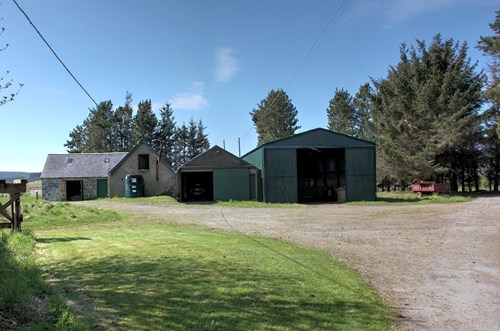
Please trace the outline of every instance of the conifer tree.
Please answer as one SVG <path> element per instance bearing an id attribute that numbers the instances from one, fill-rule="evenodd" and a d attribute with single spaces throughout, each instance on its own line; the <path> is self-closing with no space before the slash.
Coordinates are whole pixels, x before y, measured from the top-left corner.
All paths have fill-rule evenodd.
<path id="1" fill-rule="evenodd" d="M 114 119 L 115 117 L 113 128 L 115 132 L 116 140 L 114 150 L 119 151 L 129 151 L 133 147 L 132 138 L 133 119 L 132 94 L 127 91 L 126 93 L 124 106 L 120 106 L 115 110 L 114 115 Z"/>
<path id="2" fill-rule="evenodd" d="M 87 129 L 85 125 L 77 125 L 69 134 L 70 138 L 64 145 L 69 153 L 83 153 L 86 149 L 88 137 Z"/>
<path id="3" fill-rule="evenodd" d="M 358 136 L 360 124 L 353 102 L 353 98 L 347 90 L 337 88 L 335 91 L 334 96 L 330 101 L 327 109 L 328 129 L 333 131 L 351 136 Z"/>
<path id="4" fill-rule="evenodd" d="M 115 138 L 114 136 L 113 125 L 114 121 L 113 106 L 111 101 L 105 101 L 99 103 L 98 107 L 89 110 L 89 114 L 82 125 L 78 125 L 75 129 L 70 132 L 70 139 L 66 142 L 65 147 L 67 147 L 69 152 L 99 153 L 113 151 Z"/>
<path id="5" fill-rule="evenodd" d="M 499 191 L 500 181 L 500 87 L 500 10 L 496 12 L 496 19 L 494 23 L 490 24 L 491 29 L 495 32 L 495 36 L 482 36 L 477 46 L 485 55 L 489 57 L 487 68 L 489 75 L 488 86 L 484 93 L 490 107 L 483 113 L 483 119 L 482 166 L 483 174 L 488 180 L 490 188 L 495 191 Z"/>
<path id="6" fill-rule="evenodd" d="M 190 160 L 189 153 L 188 139 L 189 135 L 188 128 L 184 123 L 176 129 L 175 137 L 174 154 L 172 165 L 173 168 L 177 168 L 183 164 Z"/>
<path id="7" fill-rule="evenodd" d="M 375 139 L 370 134 L 370 126 L 371 120 L 370 115 L 371 109 L 373 102 L 373 92 L 371 87 L 369 83 L 364 83 L 366 84 L 361 85 L 358 91 L 355 95 L 353 100 L 353 104 L 356 114 L 358 118 L 358 127 L 356 137 L 372 141 Z"/>
<path id="8" fill-rule="evenodd" d="M 160 116 L 155 134 L 155 143 L 154 148 L 161 156 L 165 160 L 171 165 L 174 165 L 175 152 L 176 124 L 173 110 L 170 103 L 166 102 L 159 111 Z"/>
<path id="9" fill-rule="evenodd" d="M 282 88 L 277 90 L 271 90 L 266 99 L 261 100 L 257 108 L 252 110 L 250 114 L 258 135 L 258 145 L 294 134 L 296 130 L 301 127 L 297 125 L 298 121 L 297 115 L 298 113 L 291 100 Z"/>
<path id="10" fill-rule="evenodd" d="M 475 72 L 477 64 L 472 64 L 467 55 L 467 43 L 457 44 L 453 39 L 443 40 L 439 34 L 433 38 L 432 43 L 428 48 L 424 41 L 417 41 L 417 45 L 408 49 L 404 43 L 400 49 L 400 62 L 395 66 L 390 66 L 387 78 L 372 80 L 375 90 L 374 102 L 371 111 L 373 135 L 378 145 L 378 165 L 384 170 L 385 174 L 407 184 L 415 179 L 424 180 L 450 180 L 455 189 L 460 177 L 464 178 L 466 172 L 477 173 L 477 165 L 467 160 L 476 154 L 479 128 L 479 119 L 478 112 L 481 106 L 481 90 L 484 84 L 484 74 Z"/>
<path id="11" fill-rule="evenodd" d="M 197 123 L 197 129 L 195 145 L 196 155 L 198 155 L 206 151 L 210 148 L 210 144 L 208 139 L 208 135 L 204 133 L 206 129 L 200 117 Z"/>
<path id="12" fill-rule="evenodd" d="M 132 132 L 132 140 L 134 145 L 142 141 L 152 146 L 154 145 L 155 135 L 157 125 L 158 121 L 153 111 L 152 112 L 151 100 L 145 100 L 140 102 L 139 102 L 137 112 L 134 118 L 134 124 Z"/>

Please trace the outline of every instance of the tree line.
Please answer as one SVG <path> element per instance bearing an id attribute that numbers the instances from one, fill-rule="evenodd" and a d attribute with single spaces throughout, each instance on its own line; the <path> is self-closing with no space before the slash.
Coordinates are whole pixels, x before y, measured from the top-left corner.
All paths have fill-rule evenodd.
<path id="1" fill-rule="evenodd" d="M 415 180 L 426 180 L 451 183 L 452 190 L 480 190 L 480 177 L 486 178 L 490 189 L 498 192 L 500 181 L 500 86 L 499 82 L 500 50 L 500 11 L 496 11 L 496 21 L 490 25 L 496 35 L 481 37 L 477 46 L 489 59 L 487 72 L 478 69 L 478 64 L 472 62 L 467 53 L 469 45 L 435 35 L 429 45 L 425 41 L 417 40 L 414 46 L 401 45 L 399 63 L 390 67 L 386 77 L 370 80 L 360 86 L 359 90 L 353 95 L 343 88 L 337 88 L 326 110 L 328 126 L 331 130 L 377 143 L 377 181 L 380 186 L 388 189 L 392 186 L 404 187 Z M 142 101 L 137 106 L 137 113 L 133 117 L 132 96 L 127 92 L 124 105 L 113 109 L 111 101 L 102 102 L 90 112 L 85 121 L 70 132 L 70 138 L 65 144 L 69 152 L 99 152 L 128 151 L 133 145 L 142 140 L 147 142 L 170 164 L 175 168 L 208 149 L 209 144 L 202 121 L 190 120 L 188 124 L 176 125 L 171 106 L 168 102 L 160 109 L 158 119 L 151 108 L 151 100 Z M 258 145 L 293 134 L 299 129 L 297 111 L 291 100 L 283 89 L 272 89 L 250 114 L 258 135 Z"/>
<path id="2" fill-rule="evenodd" d="M 124 104 L 114 109 L 111 101 L 100 102 L 97 107 L 90 109 L 88 115 L 81 124 L 76 126 L 69 134 L 69 138 L 64 145 L 70 153 L 97 153 L 130 151 L 137 143 L 144 142 L 149 144 L 162 159 L 175 168 L 207 150 L 210 146 L 206 129 L 201 119 L 195 121 L 192 117 L 187 124 L 177 125 L 171 105 L 167 102 L 158 110 L 158 116 L 153 112 L 151 100 L 144 100 L 138 103 L 136 115 L 134 115 L 132 94 L 127 91 Z"/>
<path id="3" fill-rule="evenodd" d="M 386 189 L 396 186 L 404 187 L 415 180 L 426 180 L 450 183 L 453 190 L 471 191 L 480 189 L 480 177 L 486 178 L 490 190 L 498 191 L 500 178 L 500 75 L 500 11 L 496 11 L 496 21 L 490 25 L 495 35 L 481 38 L 477 46 L 489 59 L 487 72 L 478 69 L 477 62 L 473 64 L 467 54 L 468 45 L 449 39 L 443 40 L 440 34 L 435 35 L 431 44 L 418 40 L 414 46 L 400 45 L 400 62 L 390 67 L 386 77 L 363 83 L 354 96 L 344 89 L 336 89 L 326 111 L 329 130 L 376 142 L 377 146 L 377 180 L 380 186 Z M 298 128 L 297 111 L 284 90 L 273 90 L 250 113 L 257 132 L 259 145 L 294 133 Z"/>

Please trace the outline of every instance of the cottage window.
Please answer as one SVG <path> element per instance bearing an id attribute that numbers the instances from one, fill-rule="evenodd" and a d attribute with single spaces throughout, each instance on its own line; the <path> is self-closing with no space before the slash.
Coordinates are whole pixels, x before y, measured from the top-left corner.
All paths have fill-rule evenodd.
<path id="1" fill-rule="evenodd" d="M 139 154 L 138 157 L 138 169 L 141 170 L 148 170 L 149 168 L 149 154 Z"/>

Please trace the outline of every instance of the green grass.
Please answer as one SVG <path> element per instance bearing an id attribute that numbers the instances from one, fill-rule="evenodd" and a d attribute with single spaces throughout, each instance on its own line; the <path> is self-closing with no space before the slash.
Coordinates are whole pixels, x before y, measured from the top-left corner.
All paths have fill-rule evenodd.
<path id="1" fill-rule="evenodd" d="M 169 196 L 155 196 L 151 197 L 139 197 L 135 198 L 115 197 L 111 198 L 110 200 L 114 201 L 118 201 L 126 203 L 136 203 L 140 202 L 141 203 L 154 205 L 165 204 L 179 204 L 179 202 L 175 199 Z"/>
<path id="2" fill-rule="evenodd" d="M 31 197 L 22 197 L 22 208 L 24 220 L 23 226 L 28 225 L 31 229 L 36 230 L 59 228 L 68 229 L 74 227 L 80 227 L 78 228 L 120 222 L 123 217 L 116 213 L 104 210 L 99 210 L 95 208 L 80 206 L 77 207 L 67 202 L 48 202 L 40 199 L 36 200 Z"/>
<path id="3" fill-rule="evenodd" d="M 374 205 L 397 204 L 432 204 L 453 203 L 466 202 L 471 200 L 471 195 L 443 194 L 425 194 L 420 197 L 415 193 L 410 191 L 404 192 L 377 192 L 377 201 L 369 201 L 349 202 L 349 204 L 360 205 Z"/>
<path id="4" fill-rule="evenodd" d="M 36 264 L 34 252 L 35 246 L 35 240 L 30 231 L 18 231 L 14 235 L 10 229 L 0 230 L 0 329 L 27 330 L 88 330 L 87 326 L 76 319 L 74 315 L 62 302 L 57 294 L 42 280 L 40 270 Z"/>
<path id="5" fill-rule="evenodd" d="M 270 203 L 262 202 L 251 200 L 242 201 L 232 200 L 227 201 L 205 202 L 201 202 L 201 204 L 206 204 L 222 206 L 228 207 L 259 208 L 280 208 L 299 207 L 304 206 L 300 204 L 286 203 Z M 109 199 L 113 201 L 118 201 L 126 203 L 139 203 L 151 205 L 172 204 L 184 204 L 186 203 L 179 202 L 173 198 L 168 196 L 156 196 L 152 197 L 128 198 L 119 197 Z"/>
<path id="6" fill-rule="evenodd" d="M 36 233 L 38 260 L 46 278 L 75 315 L 91 329 L 110 330 L 357 330 L 390 330 L 392 312 L 380 299 L 374 289 L 361 279 L 357 273 L 347 268 L 336 259 L 327 254 L 275 240 L 213 231 L 164 223 L 140 225 L 129 216 L 103 210 L 82 208 L 75 204 L 38 202 L 27 202 L 29 217 L 23 225 Z"/>

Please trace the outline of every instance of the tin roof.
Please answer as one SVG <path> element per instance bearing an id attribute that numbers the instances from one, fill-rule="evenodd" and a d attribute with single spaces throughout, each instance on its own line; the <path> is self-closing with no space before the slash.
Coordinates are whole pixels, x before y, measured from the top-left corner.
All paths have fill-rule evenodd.
<path id="1" fill-rule="evenodd" d="M 211 148 L 205 152 L 197 156 L 179 167 L 179 170 L 190 168 L 199 168 L 203 167 L 207 168 L 228 167 L 254 167 L 251 164 L 216 145 Z"/>

